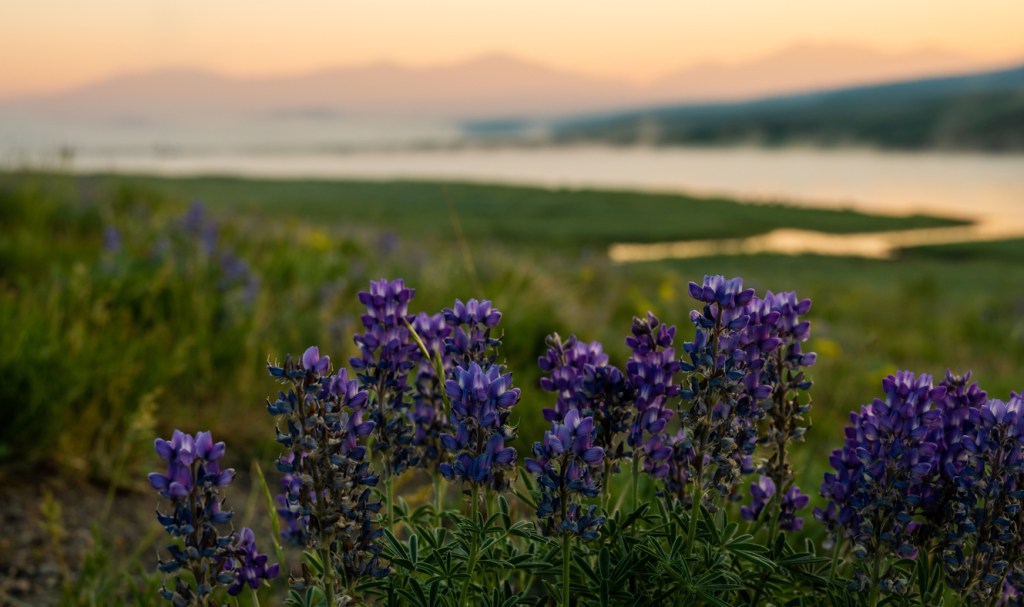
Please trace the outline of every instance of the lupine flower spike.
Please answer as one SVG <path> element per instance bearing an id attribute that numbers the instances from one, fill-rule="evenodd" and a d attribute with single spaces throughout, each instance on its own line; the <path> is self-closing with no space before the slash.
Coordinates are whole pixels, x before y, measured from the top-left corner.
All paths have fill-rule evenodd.
<path id="1" fill-rule="evenodd" d="M 205 606 L 215 604 L 215 589 L 220 585 L 226 585 L 229 594 L 238 594 L 246 583 L 253 588 L 277 575 L 278 564 L 268 565 L 266 555 L 257 554 L 253 532 L 246 528 L 239 534 L 222 534 L 221 529 L 229 524 L 233 513 L 223 509 L 222 489 L 234 479 L 234 469 L 221 470 L 220 461 L 225 453 L 225 443 L 214 443 L 210 432 L 200 432 L 194 436 L 175 430 L 170 441 L 158 438 L 155 443 L 156 452 L 167 464 L 166 473 L 150 473 L 149 478 L 152 487 L 171 503 L 172 510 L 169 514 L 157 513 L 157 519 L 175 541 L 167 547 L 170 558 L 160 562 L 159 569 L 166 573 L 188 570 L 189 576 L 175 575 L 173 587 L 164 586 L 160 592 L 162 597 L 177 606 Z"/>
<path id="2" fill-rule="evenodd" d="M 388 570 L 379 564 L 380 545 L 376 543 L 382 532 L 376 520 L 382 504 L 370 500 L 378 478 L 370 469 L 364 442 L 374 429 L 374 422 L 362 420 L 368 396 L 355 379 L 349 379 L 345 368 L 332 373 L 329 359 L 314 346 L 306 350 L 298 363 L 288 356 L 283 365 L 268 365 L 269 374 L 286 386 L 275 401 L 267 404 L 268 413 L 282 420 L 277 429 L 277 440 L 287 449 L 276 465 L 285 476 L 282 482 L 286 492 L 277 498 L 278 510 L 285 525 L 283 536 L 318 551 L 327 567 L 322 580 L 313 579 L 311 570 L 304 569 L 304 578 L 292 580 L 293 587 L 320 585 L 331 596 L 348 592 L 342 582 L 352 585 L 362 576 L 385 576 Z M 343 574 L 342 580 L 337 579 L 337 571 Z"/>

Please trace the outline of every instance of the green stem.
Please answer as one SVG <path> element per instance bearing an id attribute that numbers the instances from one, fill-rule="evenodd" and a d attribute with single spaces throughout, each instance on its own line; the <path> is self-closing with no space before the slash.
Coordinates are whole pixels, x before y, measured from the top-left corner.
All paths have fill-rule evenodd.
<path id="1" fill-rule="evenodd" d="M 874 557 L 872 587 L 869 599 L 869 605 L 872 607 L 877 607 L 879 600 L 879 596 L 882 559 L 881 551 L 876 549 Z"/>
<path id="2" fill-rule="evenodd" d="M 393 534 L 395 531 L 394 504 L 394 497 L 393 476 L 389 472 L 385 477 L 385 482 L 387 506 L 387 514 L 388 528 Z"/>
<path id="3" fill-rule="evenodd" d="M 639 466 L 639 455 L 638 451 L 639 447 L 634 449 L 632 464 L 632 479 L 631 500 L 632 510 L 634 511 L 639 507 L 638 500 Z"/>
<path id="4" fill-rule="evenodd" d="M 778 484 L 772 502 L 773 506 L 771 512 L 771 516 L 768 537 L 769 545 L 774 546 L 775 536 L 778 530 L 778 523 L 781 511 L 782 499 L 782 485 Z"/>
<path id="5" fill-rule="evenodd" d="M 332 607 L 336 604 L 335 597 L 335 591 L 334 568 L 331 562 L 329 547 L 322 544 L 319 551 L 323 569 L 323 575 L 324 589 L 326 600 L 326 606 Z"/>
<path id="6" fill-rule="evenodd" d="M 604 464 L 604 473 L 601 491 L 601 506 L 606 514 L 610 514 L 610 497 L 611 499 L 610 488 L 612 464 L 610 459 L 606 457 Z"/>
<path id="7" fill-rule="evenodd" d="M 835 543 L 833 551 L 829 576 L 828 581 L 830 586 L 833 583 L 838 562 L 839 553 L 841 544 L 840 540 L 837 536 L 834 541 Z"/>
<path id="8" fill-rule="evenodd" d="M 260 607 L 260 602 L 258 596 L 257 590 L 252 588 L 251 589 L 252 599 L 252 603 L 254 607 Z"/>
<path id="9" fill-rule="evenodd" d="M 702 491 L 703 475 L 703 466 L 699 464 L 697 476 L 695 480 L 692 497 L 691 512 L 687 537 L 687 557 L 692 556 L 696 535 L 697 521 L 701 512 L 701 506 L 703 495 Z"/>
<path id="10" fill-rule="evenodd" d="M 435 516 L 435 526 L 439 528 L 441 527 L 441 509 L 443 505 L 443 498 L 442 477 L 436 473 L 433 476 L 433 486 L 434 490 L 433 495 L 433 505 Z"/>
<path id="11" fill-rule="evenodd" d="M 561 607 L 569 607 L 570 603 L 570 558 L 571 536 L 567 533 L 563 534 L 562 547 L 563 570 L 562 581 L 563 590 L 561 599 Z"/>
<path id="12" fill-rule="evenodd" d="M 474 530 L 471 540 L 470 551 L 468 563 L 467 579 L 463 585 L 460 595 L 459 605 L 464 606 L 468 605 L 468 598 L 469 588 L 474 579 L 474 572 L 478 556 L 479 544 L 479 535 L 474 525 Z M 478 507 L 479 489 L 474 484 L 471 490 L 471 500 L 469 514 L 474 523 L 478 523 Z"/>

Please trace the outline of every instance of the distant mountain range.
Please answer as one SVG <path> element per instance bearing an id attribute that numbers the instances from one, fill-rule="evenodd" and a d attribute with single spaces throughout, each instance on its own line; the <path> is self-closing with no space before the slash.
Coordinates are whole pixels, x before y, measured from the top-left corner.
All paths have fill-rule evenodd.
<path id="1" fill-rule="evenodd" d="M 416 69 L 388 63 L 332 69 L 309 74 L 242 79 L 191 69 L 179 69 L 124 75 L 56 94 L 0 101 L 0 115 L 20 115 L 94 121 L 119 125 L 161 123 L 227 116 L 281 117 L 322 120 L 356 116 L 459 119 L 507 117 L 545 117 L 670 102 L 725 101 L 946 73 L 980 68 L 978 63 L 948 51 L 930 50 L 890 54 L 848 45 L 801 45 L 740 65 L 704 64 L 683 69 L 651 82 L 639 84 L 612 78 L 595 77 L 544 66 L 505 55 L 490 55 L 453 65 Z"/>
<path id="2" fill-rule="evenodd" d="M 664 106 L 572 118 L 548 124 L 544 136 L 548 143 L 585 142 L 661 145 L 734 145 L 738 144 L 773 145 L 809 144 L 822 146 L 855 145 L 901 149 L 968 149 L 986 151 L 1024 150 L 1024 66 L 983 73 L 943 77 L 769 98 L 750 102 Z M 477 123 L 471 128 L 478 133 L 499 132 L 506 138 L 517 130 L 507 123 Z"/>

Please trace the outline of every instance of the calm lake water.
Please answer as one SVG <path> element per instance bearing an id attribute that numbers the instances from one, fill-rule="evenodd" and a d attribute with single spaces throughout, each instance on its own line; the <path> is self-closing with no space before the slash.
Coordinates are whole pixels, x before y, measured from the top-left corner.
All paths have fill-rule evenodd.
<path id="1" fill-rule="evenodd" d="M 74 170 L 104 170 L 169 174 L 226 174 L 247 176 L 459 180 L 539 185 L 551 187 L 585 187 L 718 194 L 755 201 L 780 201 L 801 205 L 854 208 L 872 212 L 898 214 L 921 212 L 968 218 L 985 225 L 1024 233 L 1024 154 L 998 155 L 947 153 L 894 153 L 860 150 L 768 149 L 752 148 L 729 149 L 572 147 L 528 149 L 453 149 L 429 151 L 409 151 L 277 153 L 236 153 L 229 151 L 210 153 L 87 154 L 74 157 Z"/>

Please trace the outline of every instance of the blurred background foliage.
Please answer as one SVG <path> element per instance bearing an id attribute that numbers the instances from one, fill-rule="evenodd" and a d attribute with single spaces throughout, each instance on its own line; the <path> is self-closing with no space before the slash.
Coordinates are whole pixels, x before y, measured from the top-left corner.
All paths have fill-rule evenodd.
<path id="1" fill-rule="evenodd" d="M 907 250 L 895 261 L 808 256 L 740 256 L 614 266 L 603 254 L 610 224 L 658 234 L 673 230 L 694 237 L 745 235 L 784 226 L 831 231 L 893 229 L 948 223 L 935 218 L 883 218 L 828 211 L 809 211 L 781 206 L 749 206 L 675 196 L 402 182 L 388 183 L 165 179 L 13 172 L 0 177 L 0 403 L 0 474 L 61 475 L 132 486 L 153 463 L 152 438 L 178 427 L 191 432 L 208 428 L 229 444 L 237 465 L 274 454 L 273 432 L 263 402 L 276 388 L 265 372 L 265 364 L 316 343 L 339 366 L 357 351 L 352 341 L 362 310 L 355 295 L 373 279 L 401 277 L 418 290 L 410 310 L 433 312 L 470 297 L 491 299 L 504 314 L 505 357 L 524 395 L 516 413 L 522 451 L 544 432 L 540 410 L 552 400 L 538 388 L 536 361 L 550 332 L 603 341 L 615 364 L 624 364 L 631 316 L 651 311 L 680 329 L 680 342 L 692 336 L 686 283 L 711 273 L 742 277 L 759 292 L 789 290 L 813 299 L 811 351 L 818 351 L 810 443 L 795 453 L 802 486 L 813 495 L 850 411 L 878 396 L 880 378 L 900 368 L 936 374 L 973 369 L 982 386 L 1001 399 L 1024 386 L 1024 267 L 1019 263 L 1020 241 Z"/>

